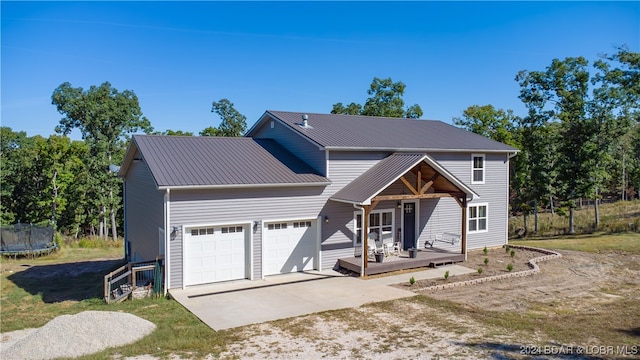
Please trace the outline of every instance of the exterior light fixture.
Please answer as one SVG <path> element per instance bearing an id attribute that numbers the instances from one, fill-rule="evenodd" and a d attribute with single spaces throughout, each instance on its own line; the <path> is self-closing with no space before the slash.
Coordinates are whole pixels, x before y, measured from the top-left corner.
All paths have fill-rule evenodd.
<path id="1" fill-rule="evenodd" d="M 325 223 L 329 223 L 329 219 L 328 216 L 325 216 L 324 219 Z"/>

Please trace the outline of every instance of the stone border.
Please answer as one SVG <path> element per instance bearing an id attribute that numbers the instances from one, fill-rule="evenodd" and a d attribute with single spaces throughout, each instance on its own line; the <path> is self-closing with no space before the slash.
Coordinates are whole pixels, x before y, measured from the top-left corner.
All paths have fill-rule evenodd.
<path id="1" fill-rule="evenodd" d="M 539 267 L 536 263 L 554 259 L 562 258 L 561 254 L 551 250 L 519 245 L 509 245 L 510 248 L 540 252 L 545 255 L 528 260 L 528 266 L 532 269 L 522 271 L 504 274 L 469 280 L 438 285 L 434 285 L 420 289 L 420 291 L 431 291 L 448 289 L 461 286 L 475 285 L 477 284 L 517 277 L 523 277 L 538 274 L 540 271 Z"/>

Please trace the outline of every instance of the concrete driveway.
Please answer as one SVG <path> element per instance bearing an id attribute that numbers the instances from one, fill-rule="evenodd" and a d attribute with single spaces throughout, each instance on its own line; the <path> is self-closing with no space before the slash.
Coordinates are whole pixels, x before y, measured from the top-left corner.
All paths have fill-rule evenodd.
<path id="1" fill-rule="evenodd" d="M 214 330 L 227 329 L 246 325 L 299 316 L 319 312 L 360 306 L 366 303 L 384 301 L 413 296 L 413 292 L 389 286 L 391 284 L 406 282 L 413 276 L 416 280 L 443 276 L 444 272 L 449 270 L 450 274 L 461 274 L 475 271 L 456 265 L 398 275 L 364 280 L 359 278 L 346 276 L 334 271 L 313 271 L 271 276 L 261 280 L 247 280 L 168 290 L 172 297 Z"/>

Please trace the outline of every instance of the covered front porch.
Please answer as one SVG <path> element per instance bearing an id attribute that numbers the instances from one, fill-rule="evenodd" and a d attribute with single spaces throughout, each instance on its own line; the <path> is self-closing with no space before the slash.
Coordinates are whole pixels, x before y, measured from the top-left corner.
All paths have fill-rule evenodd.
<path id="1" fill-rule="evenodd" d="M 357 213 L 354 229 L 354 257 L 338 258 L 338 266 L 364 276 L 415 268 L 436 266 L 464 261 L 466 257 L 467 219 L 467 203 L 477 195 L 473 190 L 450 173 L 428 155 L 412 153 L 394 153 L 381 161 L 332 196 L 330 200 L 352 204 Z M 437 238 L 442 240 L 442 234 L 425 234 L 426 223 L 440 215 L 434 204 L 431 208 L 433 212 L 421 219 L 417 214 L 422 205 L 438 203 L 442 199 L 450 199 L 458 211 L 459 217 L 452 225 L 459 230 L 454 231 L 450 245 L 443 250 L 433 246 Z M 393 214 L 389 210 L 391 203 L 397 203 L 397 208 L 401 213 L 402 221 L 394 226 Z M 383 251 L 386 255 L 382 262 L 376 262 L 374 256 Z M 391 247 L 395 249 L 392 255 L 386 250 Z M 375 210 L 378 205 L 382 206 L 383 210 Z"/>
<path id="2" fill-rule="evenodd" d="M 465 260 L 465 254 L 425 249 L 416 249 L 417 253 L 415 258 L 410 257 L 409 251 L 402 251 L 397 255 L 385 256 L 383 262 L 376 262 L 375 259 L 368 259 L 367 265 L 362 272 L 362 256 L 346 258 L 342 258 L 337 261 L 340 268 L 346 269 L 358 274 L 363 274 L 367 276 L 416 268 L 433 267 L 461 262 Z"/>

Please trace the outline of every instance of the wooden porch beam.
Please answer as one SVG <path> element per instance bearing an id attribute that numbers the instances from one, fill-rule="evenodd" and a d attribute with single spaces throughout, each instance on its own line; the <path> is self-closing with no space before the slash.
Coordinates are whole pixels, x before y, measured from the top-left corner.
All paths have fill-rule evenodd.
<path id="1" fill-rule="evenodd" d="M 413 194 L 418 195 L 419 195 L 418 191 L 414 188 L 404 176 L 401 176 L 401 180 Z"/>
<path id="2" fill-rule="evenodd" d="M 375 209 L 375 208 L 378 204 L 380 201 L 380 200 L 374 197 L 371 202 L 371 205 L 369 207 L 369 212 L 370 212 Z"/>
<path id="3" fill-rule="evenodd" d="M 421 189 L 420 192 L 421 194 L 425 194 L 428 189 L 432 186 L 434 182 L 439 176 L 439 174 L 437 173 L 429 179 Z"/>
<path id="4" fill-rule="evenodd" d="M 418 167 L 417 174 L 416 185 L 416 189 L 420 191 L 420 194 L 422 194 L 425 192 L 421 191 L 422 187 L 422 183 L 421 185 L 422 179 L 422 172 L 420 167 Z"/>
<path id="5" fill-rule="evenodd" d="M 404 195 L 382 195 L 374 197 L 371 201 L 375 201 L 400 200 L 423 199 L 440 198 L 451 197 L 455 197 L 455 194 L 443 193 L 430 193 L 426 194 L 422 194 L 410 195 L 412 194 Z"/>

